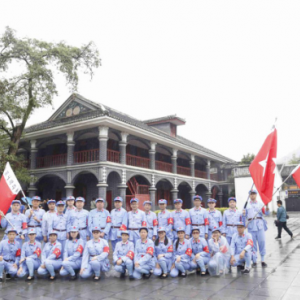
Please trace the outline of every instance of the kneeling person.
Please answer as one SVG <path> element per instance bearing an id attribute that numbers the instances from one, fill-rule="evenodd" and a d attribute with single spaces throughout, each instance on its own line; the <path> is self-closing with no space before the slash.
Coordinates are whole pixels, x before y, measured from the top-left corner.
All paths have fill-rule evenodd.
<path id="1" fill-rule="evenodd" d="M 40 242 L 36 240 L 36 235 L 37 236 L 35 228 L 30 228 L 28 232 L 28 235 L 29 241 L 25 242 L 22 247 L 21 254 L 20 266 L 17 275 L 20 278 L 28 275 L 29 274 L 25 281 L 30 281 L 34 280 L 34 271 L 38 269 L 40 267 L 41 263 L 40 258 L 39 258 L 41 254 L 41 244 Z"/>
<path id="2" fill-rule="evenodd" d="M 82 263 L 80 273 L 81 278 L 87 278 L 94 275 L 94 281 L 100 280 L 101 271 L 105 272 L 109 270 L 110 266 L 108 258 L 109 252 L 109 247 L 108 242 L 104 239 L 100 238 L 101 232 L 99 227 L 94 227 L 92 230 L 93 239 L 89 240 L 86 244 L 83 254 Z"/>
<path id="3" fill-rule="evenodd" d="M 245 233 L 245 226 L 243 222 L 237 222 L 236 224 L 238 232 L 233 235 L 230 247 L 231 249 L 231 256 L 230 265 L 232 266 L 236 266 L 241 267 L 245 262 L 245 268 L 241 273 L 246 274 L 250 273 L 251 262 L 253 245 L 252 235 L 249 233 Z"/>
<path id="4" fill-rule="evenodd" d="M 131 241 L 127 240 L 129 239 L 129 231 L 125 230 L 121 232 L 121 235 L 122 241 L 116 243 L 115 249 L 113 253 L 113 258 L 114 268 L 116 271 L 121 273 L 121 278 L 125 277 L 126 270 L 127 268 L 128 272 L 130 280 L 134 279 L 133 274 L 133 269 L 134 249 L 134 245 Z"/>
<path id="5" fill-rule="evenodd" d="M 192 249 L 191 266 L 192 269 L 197 269 L 197 275 L 205 276 L 206 274 L 206 269 L 205 265 L 207 265 L 210 259 L 210 257 L 208 245 L 205 239 L 201 237 L 200 236 L 200 231 L 198 227 L 196 227 L 192 229 L 192 234 L 191 245 Z"/>
<path id="6" fill-rule="evenodd" d="M 55 231 L 50 231 L 48 236 L 49 242 L 46 243 L 42 251 L 42 257 L 41 265 L 38 269 L 38 274 L 41 275 L 45 275 L 50 274 L 49 279 L 50 280 L 52 281 L 56 279 L 55 272 L 55 270 L 59 270 L 61 268 L 62 264 L 62 260 L 61 255 L 62 247 L 61 243 L 57 241 L 57 232 Z"/>
<path id="7" fill-rule="evenodd" d="M 61 267 L 60 274 L 61 276 L 65 276 L 69 274 L 71 275 L 70 280 L 74 280 L 78 278 L 77 277 L 75 273 L 75 270 L 80 270 L 81 265 L 82 261 L 82 256 L 84 248 L 84 242 L 80 237 L 80 235 L 78 227 L 74 226 L 70 229 L 70 236 L 65 245 L 63 256 L 62 269 Z"/>
<path id="8" fill-rule="evenodd" d="M 7 238 L 1 241 L 0 244 L 0 282 L 2 282 L 3 271 L 5 270 L 6 272 L 12 276 L 16 275 L 18 270 L 18 266 L 20 258 L 21 253 L 20 244 L 16 241 L 17 231 L 11 228 L 7 230 Z"/>

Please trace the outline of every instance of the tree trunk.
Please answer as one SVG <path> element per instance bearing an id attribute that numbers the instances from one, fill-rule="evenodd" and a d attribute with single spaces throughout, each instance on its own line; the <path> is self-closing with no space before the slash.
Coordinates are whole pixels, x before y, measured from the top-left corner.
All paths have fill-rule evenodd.
<path id="1" fill-rule="evenodd" d="M 11 143 L 12 143 L 9 148 L 8 153 L 8 155 L 16 155 L 17 151 L 19 147 L 19 143 L 22 135 L 22 131 L 23 131 L 21 127 L 22 127 L 21 125 L 17 125 L 13 130 L 12 134 Z"/>

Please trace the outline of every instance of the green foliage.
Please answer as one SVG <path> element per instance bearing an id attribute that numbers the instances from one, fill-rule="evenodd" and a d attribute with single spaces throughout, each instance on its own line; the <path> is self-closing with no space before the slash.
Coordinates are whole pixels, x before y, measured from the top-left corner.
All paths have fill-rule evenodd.
<path id="1" fill-rule="evenodd" d="M 15 162 L 17 167 L 20 162 L 16 154 L 18 150 L 20 140 L 29 117 L 38 108 L 52 104 L 53 99 L 58 93 L 54 79 L 54 75 L 57 71 L 65 77 L 67 86 L 73 91 L 76 91 L 79 78 L 78 72 L 80 71 L 93 77 L 94 73 L 94 69 L 100 67 L 100 60 L 98 51 L 93 42 L 91 42 L 81 47 L 75 47 L 67 44 L 63 41 L 56 43 L 51 43 L 35 39 L 27 38 L 20 39 L 16 36 L 15 31 L 8 27 L 0 38 L 0 70 L 1 74 L 0 81 L 0 133 L 2 142 L 0 155 L 0 173 L 3 172 L 3 167 L 6 163 L 6 161 Z M 22 176 L 26 174 L 22 171 L 13 169 Z"/>
<path id="2" fill-rule="evenodd" d="M 292 158 L 289 162 L 289 164 L 299 164 L 300 162 L 300 156 L 297 157 L 294 153 L 292 157 Z"/>
<path id="3" fill-rule="evenodd" d="M 245 154 L 239 164 L 242 165 L 247 164 L 251 164 L 251 163 L 255 157 L 255 155 L 253 154 L 248 153 L 246 156 Z"/>

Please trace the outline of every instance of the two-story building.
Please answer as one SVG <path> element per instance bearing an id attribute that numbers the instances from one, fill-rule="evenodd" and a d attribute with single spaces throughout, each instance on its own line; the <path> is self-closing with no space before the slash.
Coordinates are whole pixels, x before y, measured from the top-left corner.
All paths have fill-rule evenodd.
<path id="1" fill-rule="evenodd" d="M 236 163 L 228 158 L 182 137 L 177 134 L 177 126 L 185 125 L 185 120 L 174 115 L 145 121 L 141 121 L 102 104 L 93 102 L 77 94 L 72 94 L 47 121 L 26 128 L 24 137 L 21 142 L 19 152 L 25 155 L 30 162 L 30 171 L 34 179 L 27 189 L 29 196 L 38 195 L 45 199 L 50 198 L 60 199 L 70 195 L 86 197 L 88 209 L 93 196 L 106 198 L 109 210 L 112 205 L 112 199 L 118 195 L 124 198 L 128 207 L 129 199 L 133 197 L 139 198 L 141 203 L 150 199 L 155 207 L 159 198 L 164 198 L 168 200 L 168 206 L 172 207 L 172 200 L 179 197 L 184 200 L 184 207 L 188 208 L 192 206 L 192 197 L 196 194 L 200 194 L 205 200 L 210 196 L 216 197 L 219 206 L 227 206 L 227 196 L 233 186 L 228 181 L 228 177 L 231 173 L 231 169 L 225 166 Z"/>

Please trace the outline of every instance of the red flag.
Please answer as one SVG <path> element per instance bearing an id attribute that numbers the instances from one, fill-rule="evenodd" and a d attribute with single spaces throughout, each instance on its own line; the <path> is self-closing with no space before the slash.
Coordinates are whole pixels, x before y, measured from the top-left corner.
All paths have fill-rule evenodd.
<path id="1" fill-rule="evenodd" d="M 257 155 L 249 167 L 249 170 L 255 185 L 260 196 L 264 204 L 267 205 L 272 199 L 273 192 L 274 186 L 275 172 L 276 164 L 275 160 L 277 156 L 277 131 L 275 127 L 267 137 L 265 141 Z"/>
<path id="2" fill-rule="evenodd" d="M 14 200 L 16 196 L 20 191 L 21 187 L 9 163 L 7 163 L 0 182 L 0 210 L 5 214 L 6 214 L 11 204 L 12 200 Z"/>
<path id="3" fill-rule="evenodd" d="M 296 183 L 299 188 L 300 186 L 300 163 L 292 172 L 292 176 Z"/>

